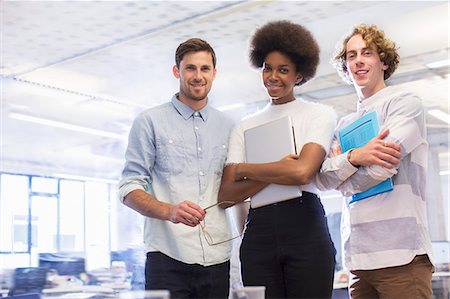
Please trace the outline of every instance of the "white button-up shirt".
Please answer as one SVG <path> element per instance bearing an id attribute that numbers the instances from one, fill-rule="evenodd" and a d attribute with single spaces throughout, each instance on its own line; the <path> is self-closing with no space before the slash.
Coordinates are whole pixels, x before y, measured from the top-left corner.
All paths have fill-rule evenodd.
<path id="1" fill-rule="evenodd" d="M 401 144 L 401 164 L 393 170 L 377 166 L 355 168 L 347 160 L 347 153 L 325 159 L 315 184 L 321 189 L 337 189 L 345 196 L 341 227 L 343 247 L 344 263 L 351 270 L 370 270 L 409 264 L 417 254 L 428 254 L 432 261 L 432 249 L 427 227 L 425 192 L 425 185 L 427 169 L 428 147 L 423 107 L 419 98 L 411 93 L 396 91 L 391 87 L 387 87 L 371 97 L 359 102 L 357 111 L 341 119 L 336 129 L 332 147 L 338 145 L 338 132 L 366 113 L 376 111 L 381 130 L 389 129 L 390 133 L 386 140 Z M 352 195 L 365 190 L 387 179 L 392 178 L 394 187 L 393 191 L 377 195 L 349 204 Z"/>

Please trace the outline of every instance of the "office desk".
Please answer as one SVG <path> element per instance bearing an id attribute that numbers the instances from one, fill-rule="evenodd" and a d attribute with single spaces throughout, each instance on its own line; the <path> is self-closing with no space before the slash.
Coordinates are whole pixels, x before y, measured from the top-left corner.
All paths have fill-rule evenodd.
<path id="1" fill-rule="evenodd" d="M 76 285 L 72 286 L 62 286 L 53 288 L 49 288 L 45 289 L 42 291 L 43 295 L 61 294 L 66 293 L 77 293 L 81 292 L 90 293 L 102 293 L 111 294 L 116 292 L 113 288 L 101 286 L 93 285 Z"/>
<path id="2" fill-rule="evenodd" d="M 69 284 L 59 286 L 52 288 L 47 288 L 42 291 L 42 299 L 62 299 L 67 298 L 78 299 L 91 298 L 93 297 L 98 298 L 119 298 L 118 294 L 121 292 L 130 290 L 130 283 L 124 282 L 106 282 L 99 285 L 91 285 Z"/>

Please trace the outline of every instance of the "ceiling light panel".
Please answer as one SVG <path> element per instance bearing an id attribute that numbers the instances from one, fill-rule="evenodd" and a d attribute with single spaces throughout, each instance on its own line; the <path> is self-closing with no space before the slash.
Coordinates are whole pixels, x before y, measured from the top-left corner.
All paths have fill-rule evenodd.
<path id="1" fill-rule="evenodd" d="M 176 1 L 165 2 L 159 1 L 141 1 L 137 2 L 127 1 L 27 1 L 14 2 L 5 1 L 2 5 L 2 21 L 3 46 L 2 53 L 3 63 L 2 67 L 15 74 L 26 73 L 36 68 L 46 66 L 89 53 L 94 50 L 103 48 L 129 39 L 160 27 L 163 19 L 165 24 L 170 24 L 180 19 L 192 17 L 202 12 L 228 5 L 230 2 L 216 1 L 212 2 L 200 1 L 196 2 Z"/>
<path id="2" fill-rule="evenodd" d="M 167 61 L 173 61 L 174 50 L 181 41 L 193 36 L 198 36 L 210 41 L 213 46 L 217 50 L 232 43 L 240 44 L 248 39 L 255 29 L 267 21 L 282 15 L 284 19 L 296 19 L 311 21 L 321 20 L 324 16 L 339 15 L 347 12 L 349 7 L 353 9 L 375 5 L 376 2 L 355 2 L 344 4 L 337 2 L 324 2 L 320 5 L 304 1 L 221 1 L 190 1 L 114 2 L 78 2 L 50 2 L 45 5 L 39 2 L 22 2 L 9 6 L 9 2 L 5 2 L 6 10 L 16 9 L 22 13 L 18 21 L 10 16 L 4 31 L 13 33 L 5 40 L 5 44 L 15 44 L 5 51 L 4 61 L 11 62 L 7 67 L 16 71 L 24 79 L 70 90 L 83 90 L 90 95 L 102 94 L 142 105 L 149 102 L 148 95 L 152 96 L 151 102 L 157 104 L 166 100 L 177 86 Z M 64 68 L 64 73 L 70 73 L 81 78 L 96 77 L 103 81 L 94 84 L 96 80 L 89 80 L 88 84 L 83 83 L 86 79 L 74 80 L 60 74 L 59 68 Z M 22 26 L 30 30 L 28 38 L 23 39 L 19 38 Z M 35 62 L 36 68 L 30 68 L 29 63 L 19 66 L 14 61 Z M 70 37 L 59 42 L 59 30 Z M 16 49 L 21 49 L 22 54 L 14 57 Z M 234 54 L 246 57 L 244 50 Z M 54 48 L 57 53 L 44 54 Z M 35 14 L 41 16 L 36 20 L 30 16 Z M 39 40 L 32 37 L 42 35 Z M 109 84 L 103 85 L 106 80 Z"/>
<path id="3" fill-rule="evenodd" d="M 356 94 L 329 93 L 333 88 L 345 85 L 328 63 L 336 41 L 351 26 L 362 20 L 378 24 L 394 37 L 402 52 L 402 60 L 396 76 L 420 69 L 426 63 L 438 60 L 432 53 L 439 50 L 427 35 L 417 35 L 419 31 L 432 31 L 443 38 L 432 38 L 442 42 L 448 40 L 448 16 L 441 17 L 448 8 L 446 1 L 4 1 L 0 1 L 3 19 L 1 25 L 3 43 L 0 76 L 16 76 L 12 89 L 3 80 L 2 101 L 2 116 L 16 112 L 126 135 L 137 112 L 169 100 L 179 83 L 172 75 L 175 48 L 185 39 L 195 36 L 208 40 L 216 51 L 218 59 L 218 73 L 210 95 L 211 105 L 218 107 L 236 104 L 246 104 L 245 108 L 232 111 L 235 116 L 242 110 L 250 113 L 267 102 L 267 94 L 261 83 L 259 72 L 251 68 L 248 62 L 248 40 L 255 29 L 270 20 L 286 19 L 306 25 L 314 34 L 321 48 L 321 59 L 316 78 L 296 90 L 298 95 L 318 99 L 335 108 L 339 115 L 348 114 L 356 109 Z M 39 158 L 55 165 L 59 163 L 71 171 L 70 162 L 84 165 L 89 174 L 92 157 L 77 161 L 76 150 L 105 142 L 121 142 L 114 139 L 49 127 L 3 117 L 3 162 L 22 155 L 27 162 L 41 163 Z M 401 87 L 410 90 L 420 90 L 424 102 L 436 107 L 448 106 L 448 77 L 441 69 L 428 70 L 426 79 L 402 83 Z M 113 169 L 106 167 L 97 168 L 109 174 L 122 168 L 116 165 Z M 434 22 L 416 22 L 431 18 L 443 25 L 430 27 Z M 40 149 L 31 153 L 21 150 L 30 146 Z M 98 154 L 108 156 L 108 150 L 97 147 Z M 20 84 L 16 80 L 27 80 L 37 84 Z M 422 41 L 419 52 L 418 37 Z M 448 49 L 444 54 L 448 59 Z"/>

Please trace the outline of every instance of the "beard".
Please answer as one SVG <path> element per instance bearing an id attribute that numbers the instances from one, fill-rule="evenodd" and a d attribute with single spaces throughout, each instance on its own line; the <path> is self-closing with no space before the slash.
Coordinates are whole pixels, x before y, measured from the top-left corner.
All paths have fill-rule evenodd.
<path id="1" fill-rule="evenodd" d="M 191 100 L 196 101 L 200 101 L 204 100 L 207 96 L 209 91 L 206 84 L 201 86 L 203 87 L 199 89 L 194 88 L 190 85 L 181 85 L 180 88 L 180 92 L 184 94 L 185 97 Z"/>

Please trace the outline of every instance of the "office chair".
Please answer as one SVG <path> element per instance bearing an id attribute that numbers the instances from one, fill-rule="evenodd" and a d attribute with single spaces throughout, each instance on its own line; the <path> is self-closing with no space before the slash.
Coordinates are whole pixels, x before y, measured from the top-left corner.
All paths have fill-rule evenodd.
<path id="1" fill-rule="evenodd" d="M 48 268 L 40 267 L 27 267 L 23 268 L 15 268 L 13 276 L 13 284 L 7 296 L 15 296 L 12 298 L 16 298 L 31 299 L 40 298 L 40 294 L 46 283 L 47 275 Z M 23 297 L 19 297 L 20 294 Z M 32 297 L 25 297 L 30 296 Z"/>

